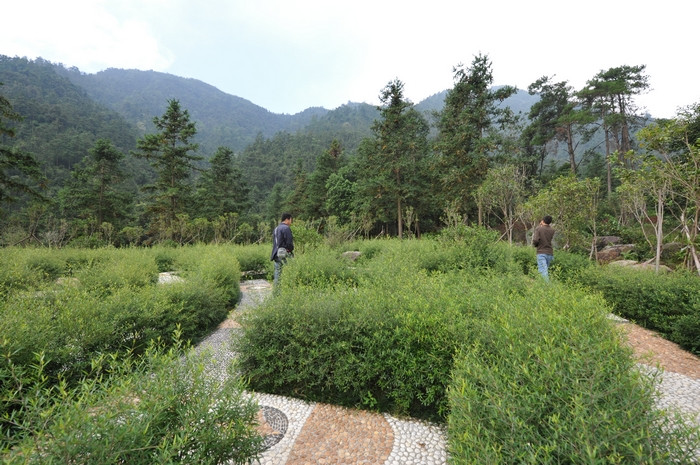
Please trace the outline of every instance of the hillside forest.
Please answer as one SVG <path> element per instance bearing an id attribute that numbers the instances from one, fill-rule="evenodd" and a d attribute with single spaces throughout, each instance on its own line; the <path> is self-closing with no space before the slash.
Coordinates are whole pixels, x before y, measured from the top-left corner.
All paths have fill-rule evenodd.
<path id="1" fill-rule="evenodd" d="M 0 245 L 84 246 L 269 242 L 271 230 L 284 210 L 293 214 L 300 240 L 314 234 L 343 240 L 387 236 L 412 238 L 462 224 L 498 230 L 508 242 L 527 242 L 529 232 L 544 214 L 553 216 L 559 247 L 595 258 L 597 238 L 611 234 L 635 245 L 632 258 L 700 271 L 698 254 L 700 223 L 700 104 L 691 102 L 670 119 L 656 119 L 639 111 L 634 99 L 651 88 L 645 65 L 623 65 L 594 73 L 581 90 L 546 75 L 524 89 L 493 85 L 493 65 L 488 55 L 478 55 L 467 65 L 458 63 L 453 70 L 453 87 L 416 104 L 404 96 L 404 83 L 398 77 L 379 89 L 380 107 L 350 102 L 334 110 L 313 107 L 295 115 L 278 115 L 199 81 L 148 71 L 109 69 L 93 75 L 49 61 L 0 56 Z"/>

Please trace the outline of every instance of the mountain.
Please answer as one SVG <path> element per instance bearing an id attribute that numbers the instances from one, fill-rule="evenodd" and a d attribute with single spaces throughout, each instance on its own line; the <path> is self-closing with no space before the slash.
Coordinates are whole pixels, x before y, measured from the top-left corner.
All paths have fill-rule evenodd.
<path id="1" fill-rule="evenodd" d="M 510 107 L 515 114 L 521 113 L 526 116 L 529 111 L 531 106 L 539 100 L 539 96 L 531 95 L 527 92 L 522 90 L 517 90 L 517 92 L 505 100 L 499 105 L 502 107 Z M 430 114 L 441 111 L 444 105 L 444 100 L 449 90 L 444 90 L 432 95 L 415 105 L 416 109 L 426 114 Z M 495 86 L 492 90 L 496 90 L 502 86 Z"/>
<path id="2" fill-rule="evenodd" d="M 15 87 L 23 85 L 24 80 L 8 72 L 8 68 L 23 68 L 26 74 L 36 73 L 31 68 L 43 69 L 44 74 L 52 68 L 56 75 L 71 82 L 79 92 L 93 101 L 85 108 L 98 106 L 122 117 L 124 121 L 132 125 L 139 137 L 154 130 L 153 118 L 163 114 L 171 98 L 179 100 L 183 108 L 187 109 L 198 130 L 196 142 L 200 144 L 200 154 L 207 158 L 221 146 L 226 146 L 238 152 L 253 143 L 259 135 L 269 138 L 280 132 L 294 133 L 301 131 L 336 133 L 338 139 L 348 139 L 347 132 L 366 134 L 378 113 L 373 105 L 351 102 L 333 110 L 313 106 L 295 115 L 275 114 L 243 98 L 227 94 L 212 86 L 196 79 L 184 78 L 162 72 L 118 69 L 109 69 L 93 74 L 84 73 L 74 67 L 69 68 L 40 59 L 34 61 L 0 56 L 0 76 L 6 84 Z M 416 107 L 427 115 L 442 108 L 447 89 L 417 103 Z M 516 111 L 528 108 L 533 97 L 522 91 L 505 102 Z M 354 146 L 357 142 L 348 140 L 349 146 Z M 50 82 L 46 75 L 43 82 Z M 28 101 L 32 95 L 26 95 Z"/>
<path id="3" fill-rule="evenodd" d="M 209 159 L 220 146 L 230 147 L 236 153 L 246 169 L 260 169 L 262 157 L 273 167 L 278 164 L 288 172 L 301 160 L 303 170 L 311 171 L 317 157 L 330 146 L 332 140 L 337 139 L 347 154 L 353 154 L 363 138 L 371 134 L 371 125 L 380 114 L 374 105 L 350 102 L 332 110 L 314 106 L 294 115 L 275 114 L 243 98 L 227 94 L 204 82 L 153 71 L 110 69 L 93 74 L 89 74 L 41 59 L 12 58 L 0 55 L 0 94 L 6 96 L 25 120 L 17 124 L 18 136 L 12 141 L 17 147 L 36 155 L 45 167 L 55 186 L 60 186 L 76 163 L 84 157 L 100 137 L 111 140 L 120 151 L 127 153 L 135 148 L 136 140 L 145 134 L 154 132 L 153 118 L 165 113 L 169 99 L 177 99 L 188 112 L 198 131 L 195 141 L 199 144 L 199 155 Z M 442 109 L 447 90 L 443 90 L 415 105 L 432 122 L 432 113 Z M 536 98 L 521 91 L 504 102 L 516 111 L 527 111 Z M 274 161 L 273 153 L 282 158 Z M 131 156 L 126 163 L 134 163 Z"/>
<path id="4" fill-rule="evenodd" d="M 74 68 L 57 67 L 57 72 L 84 90 L 95 101 L 117 112 L 133 124 L 143 133 L 152 132 L 154 128 L 152 121 L 155 116 L 161 116 L 167 108 L 168 100 L 175 99 L 179 100 L 183 108 L 187 109 L 198 130 L 197 140 L 203 153 L 207 155 L 213 154 L 219 146 L 227 146 L 238 152 L 254 141 L 258 133 L 268 138 L 280 131 L 294 132 L 306 126 L 315 117 L 323 115 L 329 111 L 321 108 L 310 108 L 295 115 L 285 115 L 275 114 L 245 99 L 225 93 L 210 85 L 198 80 L 178 77 L 170 74 L 152 71 L 109 69 L 93 74 L 85 74 Z"/>
<path id="5" fill-rule="evenodd" d="M 2 143 L 10 143 L 18 149 L 34 154 L 41 163 L 46 174 L 56 185 L 60 185 L 75 164 L 81 161 L 98 138 L 109 139 L 122 153 L 134 148 L 138 133 L 135 127 L 119 114 L 94 101 L 85 91 L 57 73 L 55 65 L 40 59 L 33 61 L 22 58 L 12 58 L 0 56 L 0 93 L 9 100 L 14 109 L 23 119 L 19 122 L 2 122 L 16 129 L 16 137 L 11 140 L 3 140 Z"/>

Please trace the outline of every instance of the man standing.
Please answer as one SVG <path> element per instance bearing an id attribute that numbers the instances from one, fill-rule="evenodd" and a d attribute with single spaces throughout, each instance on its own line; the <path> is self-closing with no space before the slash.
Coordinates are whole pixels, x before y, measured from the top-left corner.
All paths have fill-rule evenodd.
<path id="1" fill-rule="evenodd" d="M 532 245 L 536 247 L 537 264 L 539 273 L 543 276 L 546 281 L 549 281 L 548 269 L 553 259 L 553 254 L 552 239 L 555 232 L 553 228 L 550 225 L 552 221 L 552 217 L 546 214 L 540 222 L 539 226 L 535 230 L 532 241 Z"/>
<path id="2" fill-rule="evenodd" d="M 293 256 L 294 245 L 292 232 L 290 226 L 292 222 L 292 215 L 288 213 L 283 213 L 280 224 L 276 227 L 273 233 L 273 246 L 270 260 L 274 261 L 274 287 L 277 287 L 278 282 L 282 267 L 288 257 Z"/>

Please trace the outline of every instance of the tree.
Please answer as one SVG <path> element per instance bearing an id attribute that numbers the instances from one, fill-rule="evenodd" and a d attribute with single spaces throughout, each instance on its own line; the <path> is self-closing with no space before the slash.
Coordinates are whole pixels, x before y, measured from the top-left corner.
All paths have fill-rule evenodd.
<path id="1" fill-rule="evenodd" d="M 59 191 L 59 197 L 64 215 L 89 221 L 90 233 L 95 232 L 106 222 L 116 226 L 127 218 L 132 199 L 130 195 L 121 184 L 125 177 L 120 165 L 124 155 L 115 148 L 109 140 L 100 139 L 72 172 L 71 177 L 64 188 Z"/>
<path id="2" fill-rule="evenodd" d="M 638 122 L 639 118 L 636 114 L 633 97 L 642 93 L 649 88 L 648 77 L 644 72 L 647 65 L 631 66 L 627 65 L 608 69 L 607 71 L 600 71 L 593 79 L 589 80 L 584 88 L 576 94 L 583 100 L 586 109 L 600 121 L 604 132 L 607 167 L 607 187 L 608 195 L 612 194 L 612 167 L 610 160 L 612 152 L 617 152 L 620 157 L 618 161 L 624 162 L 623 156 L 632 148 L 630 133 L 630 127 Z"/>
<path id="3" fill-rule="evenodd" d="M 621 185 L 617 189 L 621 204 L 621 208 L 630 212 L 635 218 L 641 227 L 644 236 L 650 247 L 655 250 L 655 272 L 659 273 L 661 253 L 663 242 L 663 232 L 664 216 L 667 199 L 671 193 L 671 180 L 666 170 L 667 166 L 663 161 L 652 155 L 643 156 L 637 155 L 630 151 L 626 158 L 631 161 L 620 168 Z M 645 227 L 648 223 L 654 225 L 655 235 L 655 244 L 648 238 Z M 655 205 L 655 222 L 649 215 L 647 204 L 648 197 L 652 199 Z"/>
<path id="4" fill-rule="evenodd" d="M 659 122 L 646 127 L 639 132 L 639 137 L 645 149 L 661 155 L 665 163 L 664 170 L 673 182 L 673 192 L 677 197 L 676 202 L 680 208 L 680 219 L 682 231 L 687 241 L 687 254 L 686 263 L 689 268 L 695 267 L 696 271 L 700 274 L 700 257 L 697 250 L 698 246 L 698 235 L 700 231 L 700 139 L 698 135 L 697 128 L 700 123 L 700 104 L 695 104 L 680 110 L 676 118 Z"/>
<path id="5" fill-rule="evenodd" d="M 178 214 L 185 213 L 187 200 L 191 191 L 190 177 L 195 169 L 195 163 L 202 158 L 191 154 L 197 150 L 198 145 L 191 142 L 196 133 L 195 124 L 190 120 L 188 111 L 182 109 L 178 100 L 169 100 L 167 109 L 162 117 L 156 117 L 152 120 L 159 133 L 147 134 L 137 142 L 137 151 L 133 152 L 134 156 L 149 160 L 157 175 L 155 183 L 144 188 L 153 194 L 149 210 L 153 216 L 152 226 L 162 238 L 172 239 Z"/>
<path id="6" fill-rule="evenodd" d="M 589 140 L 592 133 L 585 130 L 587 125 L 592 124 L 593 119 L 590 113 L 582 111 L 578 108 L 578 103 L 574 98 L 573 88 L 565 81 L 553 83 L 552 78 L 545 76 L 531 84 L 528 88 L 528 92 L 532 95 L 538 94 L 541 99 L 530 107 L 529 116 L 531 129 L 526 133 L 530 135 L 529 143 L 534 146 L 541 146 L 545 155 L 547 145 L 554 141 L 565 142 L 569 159 L 570 171 L 576 174 L 578 165 L 576 158 L 576 148 L 583 141 Z"/>
<path id="7" fill-rule="evenodd" d="M 584 245 L 582 232 L 588 229 L 595 230 L 595 220 L 597 213 L 599 180 L 595 178 L 582 180 L 577 180 L 572 174 L 555 178 L 545 189 L 540 190 L 537 194 L 522 205 L 520 217 L 530 220 L 533 230 L 540 218 L 547 214 L 553 217 L 557 232 L 557 236 L 563 239 L 563 248 L 568 249 L 576 245 Z"/>
<path id="8" fill-rule="evenodd" d="M 9 147 L 4 146 L 6 139 L 16 136 L 13 128 L 7 125 L 3 119 L 14 121 L 19 121 L 23 118 L 15 112 L 10 102 L 4 96 L 0 95 L 0 142 L 4 145 L 0 145 L 0 207 L 5 203 L 16 201 L 15 194 L 20 192 L 28 194 L 39 199 L 44 199 L 39 190 L 39 186 L 44 180 L 39 164 L 32 154 Z"/>
<path id="9" fill-rule="evenodd" d="M 403 238 L 403 215 L 406 207 L 413 207 L 420 213 L 420 197 L 428 194 L 429 188 L 427 182 L 428 124 L 423 117 L 403 95 L 404 83 L 396 79 L 387 84 L 380 94 L 380 119 L 375 121 L 372 127 L 374 136 L 363 141 L 358 152 L 360 171 L 358 178 L 358 193 L 367 200 L 370 209 L 376 213 L 379 219 L 387 221 L 396 221 L 398 237 Z"/>
<path id="10" fill-rule="evenodd" d="M 445 191 L 449 197 L 447 203 L 455 200 L 464 206 L 471 198 L 471 193 L 486 173 L 489 163 L 487 156 L 495 151 L 499 145 L 500 137 L 492 129 L 498 127 L 502 128 L 513 121 L 512 113 L 509 109 L 497 107 L 497 103 L 501 102 L 517 91 L 516 87 L 506 86 L 491 91 L 493 80 L 490 61 L 487 56 L 477 55 L 469 69 L 460 64 L 454 70 L 455 85 L 446 95 L 444 106 L 437 123 L 438 133 L 435 149 L 438 155 L 439 170 L 443 173 L 442 182 Z"/>
<path id="11" fill-rule="evenodd" d="M 481 211 L 485 210 L 494 214 L 504 226 L 505 234 L 511 244 L 513 239 L 513 231 L 517 216 L 516 209 L 523 201 L 525 193 L 525 177 L 521 169 L 512 165 L 505 165 L 490 169 L 484 181 L 474 193 L 479 209 L 479 224 L 482 224 Z"/>
<path id="12" fill-rule="evenodd" d="M 213 219 L 223 215 L 234 213 L 242 214 L 250 207 L 249 196 L 249 188 L 243 177 L 241 170 L 233 164 L 233 151 L 227 147 L 219 147 L 210 160 L 210 169 L 203 172 L 199 180 L 196 198 L 197 211 L 192 213 L 204 218 Z"/>
<path id="13" fill-rule="evenodd" d="M 353 215 L 352 205 L 355 194 L 357 188 L 356 183 L 347 178 L 344 173 L 338 172 L 330 175 L 326 183 L 327 196 L 324 207 L 329 215 L 337 217 L 341 224 L 346 224 L 350 222 Z"/>
<path id="14" fill-rule="evenodd" d="M 326 184 L 330 176 L 338 172 L 345 162 L 343 155 L 343 149 L 337 139 L 333 139 L 329 148 L 317 157 L 314 172 L 308 177 L 308 201 L 307 208 L 305 212 L 308 218 L 318 218 L 327 216 L 328 212 L 325 205 L 328 195 Z"/>

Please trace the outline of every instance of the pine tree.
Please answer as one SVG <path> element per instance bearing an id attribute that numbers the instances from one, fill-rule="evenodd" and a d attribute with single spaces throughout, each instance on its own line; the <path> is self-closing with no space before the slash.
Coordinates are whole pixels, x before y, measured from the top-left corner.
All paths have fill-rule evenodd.
<path id="1" fill-rule="evenodd" d="M 115 148 L 109 140 L 100 139 L 72 172 L 71 177 L 64 188 L 59 191 L 59 197 L 64 213 L 67 217 L 79 218 L 88 221 L 90 229 L 89 233 L 93 232 L 106 222 L 118 228 L 127 217 L 132 201 L 132 196 L 123 186 L 125 175 L 120 166 L 125 156 Z"/>
<path id="2" fill-rule="evenodd" d="M 155 117 L 153 121 L 159 132 L 154 134 L 147 134 L 138 141 L 134 156 L 149 160 L 157 175 L 155 183 L 144 188 L 153 195 L 148 209 L 151 214 L 151 233 L 158 235 L 162 239 L 173 239 L 175 234 L 174 226 L 178 215 L 186 212 L 192 188 L 190 180 L 196 167 L 195 162 L 203 158 L 190 154 L 198 149 L 198 145 L 191 142 L 196 134 L 195 124 L 191 122 L 188 111 L 181 108 L 179 101 L 174 99 L 168 101 L 168 108 L 162 117 Z"/>
<path id="3" fill-rule="evenodd" d="M 380 101 L 384 104 L 380 109 L 380 119 L 375 121 L 372 127 L 374 137 L 364 140 L 360 147 L 359 154 L 358 194 L 365 199 L 360 201 L 365 204 L 378 220 L 396 222 L 398 236 L 403 238 L 404 213 L 407 209 L 420 210 L 421 198 L 427 195 L 430 188 L 427 178 L 428 173 L 427 164 L 428 145 L 427 140 L 429 126 L 423 117 L 403 95 L 403 83 L 397 79 L 387 84 L 380 94 Z"/>
<path id="4" fill-rule="evenodd" d="M 198 184 L 195 216 L 211 219 L 231 213 L 244 214 L 250 206 L 249 197 L 249 188 L 243 177 L 240 169 L 234 165 L 233 152 L 229 147 L 220 147 L 210 160 L 210 169 L 203 172 Z"/>
<path id="5" fill-rule="evenodd" d="M 470 68 L 459 65 L 454 69 L 455 86 L 446 95 L 444 108 L 439 115 L 438 125 L 438 135 L 435 147 L 438 155 L 439 168 L 443 175 L 442 180 L 448 203 L 456 201 L 465 209 L 467 204 L 471 199 L 471 193 L 485 176 L 489 164 L 488 155 L 494 152 L 500 144 L 500 139 L 493 129 L 504 127 L 513 121 L 512 112 L 507 108 L 500 108 L 496 105 L 516 92 L 515 87 L 505 86 L 495 90 L 491 90 L 493 79 L 490 60 L 485 55 L 478 55 L 474 59 Z"/>

